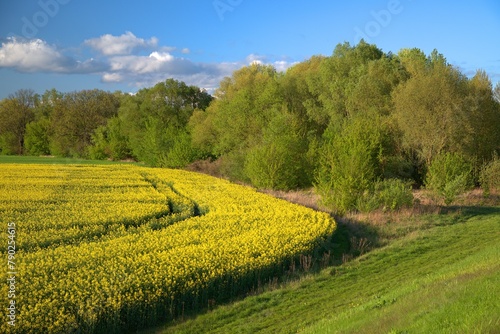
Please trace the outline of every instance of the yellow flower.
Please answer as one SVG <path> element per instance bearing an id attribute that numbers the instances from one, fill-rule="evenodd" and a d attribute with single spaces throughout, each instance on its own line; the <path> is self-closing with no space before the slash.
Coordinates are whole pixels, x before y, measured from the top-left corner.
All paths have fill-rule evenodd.
<path id="1" fill-rule="evenodd" d="M 203 298 L 213 292 L 215 282 L 237 284 L 251 273 L 276 265 L 301 253 L 311 251 L 317 241 L 332 235 L 336 224 L 328 215 L 266 196 L 252 189 L 207 176 L 178 170 L 154 169 L 124 165 L 99 166 L 21 165 L 4 165 L 0 171 L 0 208 L 2 223 L 16 222 L 17 259 L 23 284 L 18 303 L 20 317 L 15 329 L 21 332 L 35 331 L 49 333 L 65 332 L 83 326 L 90 328 L 98 322 L 114 323 L 123 313 L 132 312 L 129 317 L 140 317 L 169 303 L 172 314 L 176 313 L 175 306 L 187 298 Z M 8 288 L 3 284 L 0 293 L 5 296 Z M 2 322 L 0 333 L 8 330 Z"/>

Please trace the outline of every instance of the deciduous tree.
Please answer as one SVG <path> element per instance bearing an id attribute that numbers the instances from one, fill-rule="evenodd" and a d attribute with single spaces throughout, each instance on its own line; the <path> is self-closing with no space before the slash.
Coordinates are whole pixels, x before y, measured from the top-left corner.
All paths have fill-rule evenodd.
<path id="1" fill-rule="evenodd" d="M 79 157 L 86 157 L 87 153 L 87 149 L 92 143 L 92 135 L 97 128 L 106 124 L 108 119 L 117 115 L 117 111 L 119 106 L 119 101 L 113 94 L 99 90 L 83 90 L 83 91 L 68 93 L 64 94 L 62 98 L 55 101 L 52 117 L 53 134 L 51 140 L 51 151 L 57 155 Z"/>
<path id="2" fill-rule="evenodd" d="M 35 94 L 33 90 L 28 90 L 22 89 L 0 102 L 0 149 L 3 154 L 16 154 L 20 155 L 24 154 L 24 143 L 26 130 L 26 126 L 35 118 L 34 110 L 38 98 Z"/>

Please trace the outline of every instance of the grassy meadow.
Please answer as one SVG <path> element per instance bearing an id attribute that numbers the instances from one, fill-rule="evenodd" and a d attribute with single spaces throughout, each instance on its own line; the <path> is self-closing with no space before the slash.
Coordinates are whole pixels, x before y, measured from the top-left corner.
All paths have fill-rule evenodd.
<path id="1" fill-rule="evenodd" d="M 228 305 L 224 305 L 176 325 L 153 330 L 146 333 L 499 333 L 500 327 L 500 207 L 478 207 L 472 206 L 415 215 L 400 214 L 390 216 L 383 224 L 380 216 L 376 222 L 361 222 L 351 218 L 339 223 L 336 241 L 342 244 L 350 236 L 350 246 L 342 249 L 350 254 L 344 256 L 343 263 L 312 273 L 306 273 L 298 279 L 282 284 L 268 284 L 261 293 Z"/>
<path id="2" fill-rule="evenodd" d="M 385 246 L 368 252 L 354 259 L 337 266 L 333 266 L 278 286 L 270 284 L 265 292 L 220 307 L 176 325 L 157 329 L 148 333 L 481 333 L 498 333 L 500 327 L 500 207 L 486 208 L 463 208 L 451 213 L 426 215 L 413 220 L 406 227 L 410 232 L 401 234 L 396 223 L 384 228 L 386 237 L 391 230 L 393 239 Z"/>

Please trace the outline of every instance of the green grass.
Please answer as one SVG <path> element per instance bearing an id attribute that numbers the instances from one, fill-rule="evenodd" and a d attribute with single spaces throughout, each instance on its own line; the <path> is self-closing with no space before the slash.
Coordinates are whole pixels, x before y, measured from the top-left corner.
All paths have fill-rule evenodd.
<path id="1" fill-rule="evenodd" d="M 52 157 L 24 156 L 20 156 L 0 155 L 0 164 L 10 163 L 23 164 L 85 164 L 98 165 L 113 164 L 124 163 L 131 164 L 131 162 L 119 162 L 104 160 L 93 160 L 70 158 Z M 136 163 L 132 162 L 132 164 L 138 164 Z"/>
<path id="2" fill-rule="evenodd" d="M 463 208 L 456 213 L 423 215 L 415 222 L 420 228 L 409 229 L 405 235 L 394 225 L 395 237 L 384 246 L 337 267 L 331 267 L 316 274 L 310 274 L 297 281 L 284 284 L 279 288 L 229 304 L 220 306 L 210 311 L 174 325 L 149 331 L 148 333 L 389 333 L 500 333 L 500 208 Z M 386 235 L 388 227 L 384 225 Z"/>
<path id="3" fill-rule="evenodd" d="M 337 230 L 334 248 L 335 261 L 339 262 L 344 252 L 353 255 L 369 251 L 353 260 L 315 273 L 309 273 L 287 283 L 273 283 L 259 290 L 272 290 L 218 306 L 216 300 L 212 300 L 205 313 L 195 314 L 188 318 L 189 310 L 186 310 L 186 320 L 149 330 L 144 333 L 374 333 L 500 333 L 500 207 L 475 207 L 469 206 L 435 210 L 431 206 L 429 214 L 371 217 L 367 220 L 375 218 L 376 222 L 366 223 L 351 217 L 340 224 Z M 61 158 L 0 156 L 0 163 L 75 164 L 108 164 L 117 162 Z M 354 246 L 364 240 L 368 245 L 365 250 Z"/>

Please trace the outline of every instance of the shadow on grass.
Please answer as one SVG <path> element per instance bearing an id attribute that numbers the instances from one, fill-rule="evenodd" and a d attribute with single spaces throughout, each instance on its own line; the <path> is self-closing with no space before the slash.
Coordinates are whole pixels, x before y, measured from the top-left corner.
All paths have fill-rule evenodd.
<path id="1" fill-rule="evenodd" d="M 461 211 L 463 215 L 467 217 L 468 218 L 475 216 L 482 216 L 495 215 L 500 213 L 500 207 L 478 206 L 453 206 L 448 208 L 450 209 L 448 210 L 455 211 Z"/>
<path id="2" fill-rule="evenodd" d="M 405 211 L 398 212 L 376 213 L 379 221 L 375 223 L 371 222 L 369 216 L 358 215 L 340 216 L 332 216 L 337 223 L 337 228 L 327 241 L 309 254 L 302 254 L 279 265 L 280 269 L 275 268 L 257 273 L 253 273 L 241 282 L 226 281 L 215 283 L 212 288 L 212 292 L 193 308 L 191 303 L 179 305 L 178 312 L 174 318 L 158 327 L 147 330 L 142 333 L 158 333 L 167 326 L 173 326 L 206 313 L 210 312 L 219 306 L 229 304 L 243 299 L 248 296 L 254 296 L 281 288 L 287 284 L 300 281 L 306 277 L 317 273 L 327 268 L 337 270 L 341 265 L 353 260 L 362 255 L 387 244 L 388 239 L 397 239 L 415 231 L 464 222 L 474 216 L 480 216 L 500 214 L 500 207 L 462 206 L 454 206 L 444 207 L 433 205 L 426 206 L 420 205 Z M 222 291 L 222 289 L 233 286 L 233 291 Z M 401 232 L 401 226 L 409 228 Z M 233 283 L 240 286 L 235 290 Z M 225 297 L 218 298 L 219 294 Z"/>
<path id="3" fill-rule="evenodd" d="M 453 206 L 419 205 L 414 207 L 396 212 L 375 212 L 367 214 L 352 214 L 345 216 L 333 216 L 337 223 L 337 229 L 332 237 L 332 251 L 334 255 L 332 265 L 338 265 L 349 261 L 374 249 L 385 246 L 392 240 L 400 238 L 410 233 L 420 230 L 426 230 L 432 227 L 463 223 L 476 216 L 483 216 L 496 215 L 500 213 L 500 206 L 460 205 Z"/>

